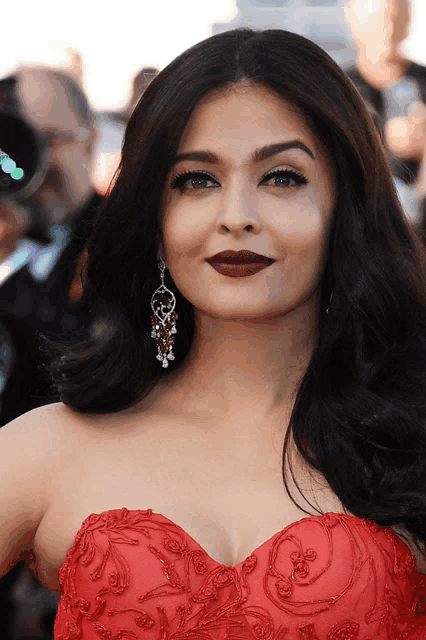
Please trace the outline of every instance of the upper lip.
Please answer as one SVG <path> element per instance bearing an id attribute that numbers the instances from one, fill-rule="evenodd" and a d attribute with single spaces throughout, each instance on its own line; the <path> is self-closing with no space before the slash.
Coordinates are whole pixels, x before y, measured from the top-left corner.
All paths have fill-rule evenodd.
<path id="1" fill-rule="evenodd" d="M 227 262 L 231 263 L 258 262 L 274 262 L 274 259 L 265 256 L 248 250 L 233 251 L 235 250 L 224 250 L 207 259 L 208 262 L 220 262 L 218 263 Z"/>

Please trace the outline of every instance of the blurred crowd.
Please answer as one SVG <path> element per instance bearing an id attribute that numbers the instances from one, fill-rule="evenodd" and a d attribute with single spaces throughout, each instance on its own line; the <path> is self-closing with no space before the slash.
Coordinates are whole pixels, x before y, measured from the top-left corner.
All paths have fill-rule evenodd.
<path id="1" fill-rule="evenodd" d="M 85 249 L 94 220 L 119 163 L 125 127 L 137 102 L 159 69 L 144 66 L 134 79 L 131 99 L 123 111 L 95 113 L 91 108 L 83 86 L 81 56 L 74 51 L 70 67 L 61 69 L 39 66 L 18 68 L 13 74 L 0 80 L 0 151 L 0 205 L 0 427 L 28 410 L 57 399 L 51 390 L 39 338 L 40 333 L 53 336 L 68 332 L 90 332 L 94 330 L 97 309 L 85 307 L 81 302 Z M 345 18 L 352 32 L 357 51 L 356 64 L 346 71 L 360 93 L 383 139 L 397 190 L 407 219 L 424 241 L 426 222 L 426 68 L 407 59 L 401 52 L 401 44 L 408 35 L 410 22 L 410 0 L 378 0 L 372 5 L 359 0 L 348 0 L 345 7 Z M 0 636 L 6 640 L 25 638 L 52 638 L 54 619 L 59 596 L 43 588 L 24 563 L 19 563 L 0 582 Z M 31 155 L 34 178 L 20 190 L 13 181 L 4 159 L 20 157 L 17 141 L 10 133 L 15 126 L 23 126 L 19 145 Z M 27 151 L 25 135 L 32 136 L 35 151 Z"/>
<path id="2" fill-rule="evenodd" d="M 35 407 L 58 400 L 51 391 L 48 374 L 44 368 L 45 355 L 41 348 L 40 334 L 54 337 L 69 332 L 89 333 L 94 330 L 95 311 L 82 303 L 82 276 L 86 245 L 95 218 L 118 164 L 125 127 L 135 105 L 158 70 L 144 67 L 135 79 L 130 103 L 119 113 L 95 113 L 91 108 L 80 79 L 81 57 L 74 55 L 75 65 L 64 70 L 40 66 L 19 68 L 11 75 L 0 80 L 0 150 L 0 211 L 0 427 Z M 58 596 L 43 588 L 24 563 L 18 563 L 0 582 L 0 634 L 2 639 L 35 638 L 51 638 Z M 15 164 L 24 169 L 25 180 L 14 180 L 11 170 Z"/>

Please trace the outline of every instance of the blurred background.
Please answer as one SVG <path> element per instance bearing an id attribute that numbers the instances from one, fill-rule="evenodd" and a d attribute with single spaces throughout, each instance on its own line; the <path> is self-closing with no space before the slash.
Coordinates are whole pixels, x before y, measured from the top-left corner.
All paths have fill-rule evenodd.
<path id="1" fill-rule="evenodd" d="M 95 111 L 110 111 L 121 110 L 130 98 L 132 80 L 142 66 L 164 67 L 187 48 L 211 35 L 240 26 L 256 28 L 282 28 L 297 32 L 319 43 L 339 64 L 347 65 L 355 60 L 355 50 L 349 29 L 344 23 L 344 0 L 219 0 L 201 2 L 196 0 L 159 0 L 155 2 L 122 0 L 119 5 L 97 0 L 75 0 L 71 5 L 63 6 L 52 0 L 40 0 L 36 3 L 24 0 L 18 4 L 6 3 L 2 6 L 2 19 L 0 77 L 8 75 L 20 64 L 30 63 L 54 65 L 69 69 L 76 73 L 82 81 L 92 107 Z M 409 58 L 426 65 L 426 47 L 424 37 L 426 22 L 426 3 L 422 0 L 412 0 L 412 21 L 410 33 L 403 46 Z M 364 0 L 360 3 L 371 11 L 375 9 L 376 0 Z M 72 51 L 80 53 L 81 61 L 73 60 Z"/>
<path id="2" fill-rule="evenodd" d="M 95 309 L 82 306 L 81 299 L 86 244 L 96 215 L 119 162 L 125 127 L 135 105 L 155 75 L 184 50 L 209 36 L 237 27 L 287 29 L 315 41 L 343 68 L 360 93 L 382 137 L 405 216 L 424 243 L 426 211 L 426 0 L 191 0 L 166 0 L 112 3 L 96 0 L 76 0 L 68 6 L 51 0 L 22 0 L 20 4 L 6 3 L 1 10 L 0 103 L 0 427 L 32 408 L 57 400 L 51 394 L 39 333 L 56 336 L 65 332 L 95 333 L 100 330 Z M 51 639 L 59 594 L 44 588 L 23 561 L 0 580 L 0 636 L 2 640 Z"/>
<path id="3" fill-rule="evenodd" d="M 36 3 L 24 0 L 20 4 L 6 3 L 2 8 L 2 19 L 0 77 L 5 77 L 21 65 L 48 65 L 71 72 L 83 86 L 92 109 L 99 113 L 123 111 L 132 99 L 134 77 L 145 66 L 161 69 L 184 50 L 206 37 L 234 27 L 273 28 L 284 28 L 308 37 L 320 45 L 344 68 L 355 62 L 355 46 L 350 29 L 344 19 L 344 0 L 217 0 L 213 2 L 194 0 L 160 0 L 156 2 L 123 0 L 119 5 L 97 0 L 77 0 L 65 7 L 52 0 L 40 0 Z M 108 178 L 117 164 L 117 153 L 122 135 L 121 129 L 99 115 L 98 122 L 102 134 L 96 151 L 100 156 L 95 168 L 97 184 L 105 191 Z M 411 31 L 402 46 L 405 55 L 415 62 L 426 65 L 426 47 L 424 37 L 426 22 L 426 2 L 422 0 L 411 0 Z M 376 0 L 363 0 L 361 4 L 370 12 L 374 12 Z M 107 149 L 110 155 L 103 154 Z"/>

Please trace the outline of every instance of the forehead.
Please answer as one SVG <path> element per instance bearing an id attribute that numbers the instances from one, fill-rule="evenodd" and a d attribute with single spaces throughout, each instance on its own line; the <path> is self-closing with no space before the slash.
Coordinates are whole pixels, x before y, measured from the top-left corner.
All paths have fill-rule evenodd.
<path id="1" fill-rule="evenodd" d="M 34 69 L 22 72 L 19 77 L 18 91 L 23 110 L 28 119 L 40 130 L 59 129 L 77 131 L 79 124 L 77 118 L 73 111 L 71 103 L 65 90 L 58 78 L 54 73 L 43 70 Z"/>
<path id="2" fill-rule="evenodd" d="M 202 146 L 210 147 L 217 145 L 231 149 L 231 143 L 234 148 L 258 147 L 271 142 L 284 141 L 293 137 L 303 140 L 319 152 L 325 153 L 325 147 L 315 135 L 308 119 L 299 107 L 280 96 L 268 87 L 254 86 L 235 86 L 210 93 L 202 98 L 193 111 L 180 140 L 179 151 Z"/>

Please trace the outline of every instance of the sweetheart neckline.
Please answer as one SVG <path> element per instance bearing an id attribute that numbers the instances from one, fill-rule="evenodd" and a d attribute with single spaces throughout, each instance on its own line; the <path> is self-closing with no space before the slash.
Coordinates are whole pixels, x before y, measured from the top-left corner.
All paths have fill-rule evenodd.
<path id="1" fill-rule="evenodd" d="M 167 517 L 160 513 L 154 512 L 150 509 L 127 509 L 125 506 L 120 508 L 106 510 L 99 513 L 91 513 L 85 518 L 75 536 L 72 544 L 67 551 L 65 561 L 58 568 L 59 575 L 68 562 L 74 551 L 79 537 L 89 523 L 92 517 L 100 518 L 104 515 L 115 512 L 125 511 L 131 513 L 150 513 L 150 517 L 155 516 L 159 516 L 177 528 L 197 546 L 212 561 L 218 565 L 225 568 L 236 569 L 241 565 L 252 555 L 261 549 L 275 537 L 282 534 L 288 528 L 307 520 L 317 519 L 321 519 L 327 516 L 336 516 L 340 519 L 346 519 L 369 522 L 384 530 L 389 531 L 397 543 L 402 543 L 409 553 L 414 564 L 415 570 L 419 573 L 417 569 L 417 560 L 409 547 L 395 532 L 391 527 L 383 527 L 371 520 L 343 513 L 329 512 L 317 515 L 311 515 L 300 519 L 290 523 L 275 533 L 265 541 L 251 551 L 249 555 L 237 564 L 233 565 L 227 565 L 215 559 L 188 533 L 179 525 Z"/>

